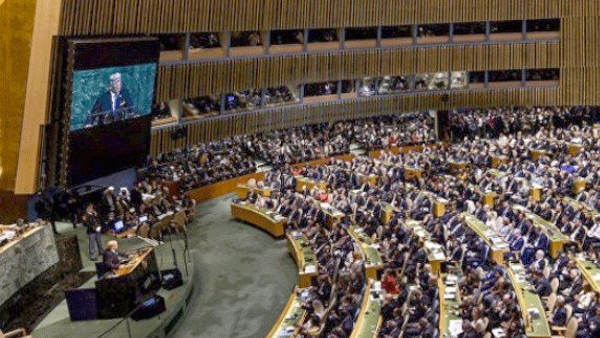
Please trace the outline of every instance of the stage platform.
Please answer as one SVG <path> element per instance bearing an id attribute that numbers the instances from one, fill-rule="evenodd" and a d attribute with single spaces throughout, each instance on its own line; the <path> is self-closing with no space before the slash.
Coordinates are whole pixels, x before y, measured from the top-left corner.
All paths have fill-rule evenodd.
<path id="1" fill-rule="evenodd" d="M 104 320 L 78 321 L 71 321 L 68 310 L 66 300 L 64 300 L 55 308 L 36 326 L 31 334 L 36 338 L 66 338 L 77 337 L 94 338 L 102 336 L 108 338 L 125 338 L 129 337 L 140 338 L 157 338 L 166 337 L 176 327 L 179 320 L 185 313 L 194 292 L 194 267 L 190 259 L 191 255 L 185 252 L 185 243 L 182 237 L 172 236 L 172 241 L 165 237 L 165 243 L 155 247 L 155 254 L 160 271 L 175 268 L 175 259 L 182 274 L 184 282 L 183 286 L 170 290 L 161 289 L 156 293 L 165 298 L 166 311 L 161 314 L 149 319 L 137 321 L 131 319 L 123 320 L 123 318 Z M 77 232 L 84 270 L 95 271 L 94 262 L 88 259 L 88 248 L 87 237 L 83 229 L 70 230 Z M 119 250 L 124 251 L 150 246 L 146 242 L 138 238 L 119 239 Z M 93 288 L 98 278 L 94 277 L 81 286 L 81 288 Z M 104 242 L 112 238 L 103 235 Z"/>

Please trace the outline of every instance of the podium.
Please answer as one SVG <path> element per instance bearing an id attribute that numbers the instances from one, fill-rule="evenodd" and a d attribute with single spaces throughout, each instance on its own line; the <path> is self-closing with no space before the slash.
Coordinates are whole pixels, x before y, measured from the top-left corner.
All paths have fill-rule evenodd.
<path id="1" fill-rule="evenodd" d="M 585 179 L 580 177 L 579 177 L 574 180 L 574 182 L 573 193 L 576 194 L 580 193 L 581 191 L 585 189 L 587 183 Z"/>
<path id="2" fill-rule="evenodd" d="M 447 199 L 439 198 L 435 200 L 433 212 L 435 217 L 441 217 L 445 214 L 446 210 L 446 205 L 447 205 L 449 201 Z"/>
<path id="3" fill-rule="evenodd" d="M 492 191 L 486 191 L 484 194 L 483 200 L 483 204 L 492 207 L 494 206 L 494 198 L 496 197 L 496 193 Z"/>
<path id="4" fill-rule="evenodd" d="M 133 257 L 130 263 L 121 268 L 114 270 L 112 275 L 109 275 L 96 281 L 96 288 L 98 304 L 98 316 L 102 319 L 118 318 L 127 316 L 130 312 L 136 308 L 145 295 L 154 289 L 160 287 L 161 282 L 157 263 L 153 248 L 149 247 L 137 250 L 133 252 Z"/>

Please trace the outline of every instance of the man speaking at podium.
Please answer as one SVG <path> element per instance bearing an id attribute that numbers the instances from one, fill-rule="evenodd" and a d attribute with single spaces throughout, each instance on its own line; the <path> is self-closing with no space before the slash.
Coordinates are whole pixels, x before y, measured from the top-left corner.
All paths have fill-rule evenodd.
<path id="1" fill-rule="evenodd" d="M 105 124 L 126 119 L 135 114 L 133 101 L 129 91 L 123 87 L 121 74 L 117 72 L 110 75 L 110 85 L 109 89 L 98 96 L 95 102 L 88 118 L 88 125 L 92 126 Z"/>
<path id="2" fill-rule="evenodd" d="M 107 242 L 107 248 L 103 254 L 103 262 L 106 268 L 112 271 L 119 269 L 124 262 L 130 258 L 128 256 L 118 251 L 118 243 L 115 239 Z"/>

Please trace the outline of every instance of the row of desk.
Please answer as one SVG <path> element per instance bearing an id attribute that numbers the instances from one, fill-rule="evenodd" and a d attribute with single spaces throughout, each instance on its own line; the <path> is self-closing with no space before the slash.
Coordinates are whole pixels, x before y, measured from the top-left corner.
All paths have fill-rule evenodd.
<path id="1" fill-rule="evenodd" d="M 550 244 L 549 247 L 549 252 L 552 258 L 556 258 L 562 250 L 565 243 L 569 241 L 569 238 L 561 232 L 555 224 L 549 221 L 544 219 L 538 215 L 533 213 L 526 208 L 522 206 L 518 205 L 513 205 L 513 210 L 523 212 L 525 216 L 532 221 L 534 225 L 539 226 L 540 228 L 548 238 Z"/>
<path id="2" fill-rule="evenodd" d="M 474 231 L 479 237 L 483 239 L 486 244 L 490 247 L 490 259 L 501 265 L 503 264 L 504 260 L 504 254 L 509 252 L 509 245 L 505 240 L 494 234 L 493 230 L 483 222 L 473 215 L 468 213 L 462 213 L 466 225 Z"/>
<path id="3" fill-rule="evenodd" d="M 316 255 L 311 247 L 309 242 L 305 235 L 299 232 L 286 232 L 286 238 L 288 250 L 297 264 L 299 276 L 299 287 L 304 288 L 310 286 L 312 279 L 318 276 L 318 263 L 316 257 Z"/>
<path id="4" fill-rule="evenodd" d="M 306 316 L 306 310 L 303 309 L 299 294 L 299 293 L 303 291 L 296 286 L 278 319 L 270 331 L 267 335 L 267 338 L 287 338 L 298 333 L 300 326 L 304 321 Z"/>
<path id="5" fill-rule="evenodd" d="M 376 246 L 371 242 L 371 238 L 364 233 L 363 229 L 357 226 L 353 225 L 348 228 L 348 232 L 353 239 L 355 243 L 359 245 L 361 251 L 364 258 L 365 274 L 367 278 L 372 279 L 377 279 L 377 272 L 383 269 L 383 262 L 380 256 Z"/>
<path id="6" fill-rule="evenodd" d="M 351 334 L 349 338 L 377 338 L 382 324 L 381 307 L 381 301 L 380 290 L 375 290 L 375 284 L 370 278 L 362 296 L 361 309 Z M 376 294 L 378 298 L 374 298 Z"/>
<path id="7" fill-rule="evenodd" d="M 262 210 L 252 204 L 245 202 L 240 202 L 236 203 L 231 203 L 231 211 L 234 218 L 238 220 L 246 222 L 259 228 L 267 232 L 276 238 L 283 237 L 285 229 L 284 229 L 287 219 L 279 214 L 266 210 Z"/>
<path id="8" fill-rule="evenodd" d="M 447 260 L 447 257 L 442 249 L 442 245 L 436 242 L 430 240 L 431 236 L 429 232 L 424 228 L 422 227 L 421 222 L 414 220 L 407 220 L 405 223 L 406 227 L 422 240 L 425 248 L 428 254 L 428 261 L 431 266 L 434 273 L 437 274 L 441 271 L 441 264 Z"/>
<path id="9" fill-rule="evenodd" d="M 519 305 L 520 305 L 525 325 L 525 332 L 527 337 L 536 338 L 548 338 L 552 336 L 549 323 L 546 317 L 545 310 L 541 298 L 536 294 L 532 285 L 526 280 L 527 274 L 524 265 L 520 264 L 510 264 L 507 270 L 508 277 L 514 288 Z"/>

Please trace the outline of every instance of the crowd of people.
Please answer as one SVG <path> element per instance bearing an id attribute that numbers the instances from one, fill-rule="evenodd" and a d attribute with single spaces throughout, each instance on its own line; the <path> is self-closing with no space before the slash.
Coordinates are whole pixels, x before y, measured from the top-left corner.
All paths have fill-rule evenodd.
<path id="1" fill-rule="evenodd" d="M 104 250 L 102 239 L 102 234 L 110 233 L 115 235 L 124 234 L 131 236 L 139 236 L 158 240 L 162 239 L 162 233 L 167 231 L 171 232 L 184 231 L 184 226 L 192 220 L 195 212 L 195 202 L 184 194 L 173 193 L 159 182 L 148 179 L 144 179 L 131 189 L 122 186 L 117 194 L 113 186 L 109 187 L 103 192 L 101 200 L 96 203 L 90 203 L 85 206 L 85 211 L 81 214 L 80 218 L 89 238 L 89 260 L 99 260 Z M 165 226 L 161 225 L 161 221 L 168 222 Z M 74 226 L 78 223 L 74 221 Z"/>
<path id="2" fill-rule="evenodd" d="M 439 317 L 437 275 L 433 273 L 427 259 L 431 253 L 420 236 L 407 223 L 414 220 L 429 233 L 428 239 L 439 244 L 448 261 L 443 268 L 443 272 L 459 271 L 458 286 L 461 295 L 457 313 L 462 322 L 462 337 L 481 337 L 500 328 L 509 337 L 524 337 L 529 323 L 523 321 L 523 309 L 518 302 L 514 283 L 509 277 L 510 262 L 517 262 L 525 267 L 531 289 L 541 297 L 556 295 L 556 305 L 547 303 L 549 324 L 564 325 L 570 318 L 565 313 L 565 306 L 575 309 L 579 337 L 595 337 L 599 332 L 597 294 L 571 263 L 567 269 L 550 265 L 549 243 L 552 232 L 530 216 L 534 214 L 555 224 L 568 239 L 564 254 L 553 263 L 560 264 L 577 253 L 590 254 L 586 259 L 596 260 L 595 253 L 600 245 L 600 216 L 593 212 L 599 204 L 600 134 L 590 125 L 595 122 L 592 109 L 540 109 L 540 118 L 528 119 L 539 110 L 518 110 L 508 115 L 522 123 L 513 133 L 485 134 L 477 134 L 454 145 L 425 147 L 421 152 L 397 153 L 381 151 L 379 158 L 357 157 L 348 162 L 332 159 L 322 166 L 297 168 L 284 166 L 266 174 L 265 184 L 275 190 L 269 197 L 257 196 L 251 202 L 287 217 L 287 230 L 307 235 L 317 252 L 321 253 L 329 242 L 318 243 L 314 238 L 322 239 L 335 233 L 335 243 L 346 243 L 344 229 L 361 224 L 365 233 L 376 246 L 386 268 L 380 280 L 386 294 L 382 309 L 384 324 L 380 332 L 380 337 L 436 337 Z M 490 259 L 490 245 L 468 224 L 469 217 L 488 227 L 491 234 L 507 245 L 503 262 Z M 296 189 L 298 175 L 326 183 L 327 189 L 318 187 Z M 441 198 L 450 201 L 447 212 L 441 217 L 432 217 L 435 200 Z M 489 114 L 481 112 L 463 113 L 462 118 L 475 121 L 482 116 L 504 117 L 494 111 Z M 338 222 L 328 226 L 328 215 L 333 209 L 346 215 Z M 326 274 L 314 279 L 312 289 L 319 290 L 331 276 Z M 577 179 L 585 179 L 588 187 L 580 192 L 573 192 Z M 494 205 L 484 203 L 484 192 L 496 192 Z M 360 265 L 362 257 L 351 259 L 346 255 L 345 266 Z M 422 169 L 422 176 L 405 177 L 407 169 Z M 540 200 L 533 198 L 532 189 L 539 185 L 544 192 Z M 346 337 L 333 324 L 330 337 Z M 495 171 L 491 170 L 493 158 L 502 158 Z M 387 222 L 383 216 L 390 207 L 394 212 Z M 556 291 L 549 285 L 554 278 L 560 282 Z M 465 163 L 470 169 L 456 169 L 455 163 Z M 330 262 L 324 259 L 319 261 L 325 272 Z M 573 154 L 569 148 L 573 144 L 583 149 Z M 375 185 L 363 178 L 376 175 Z M 544 153 L 532 160 L 533 151 Z M 323 303 L 325 309 L 332 303 Z M 351 298 L 357 294 L 349 292 Z"/>
<path id="3" fill-rule="evenodd" d="M 178 181 L 182 191 L 187 190 L 257 171 L 257 163 L 261 161 L 277 168 L 285 165 L 350 153 L 350 145 L 354 143 L 366 150 L 393 145 L 417 144 L 436 140 L 430 118 L 422 114 L 407 114 L 399 116 L 388 116 L 352 121 L 319 124 L 274 131 L 251 135 L 237 136 L 219 141 L 198 144 L 194 146 L 167 154 L 161 154 L 150 160 L 145 172 L 152 178 L 169 181 Z"/>

